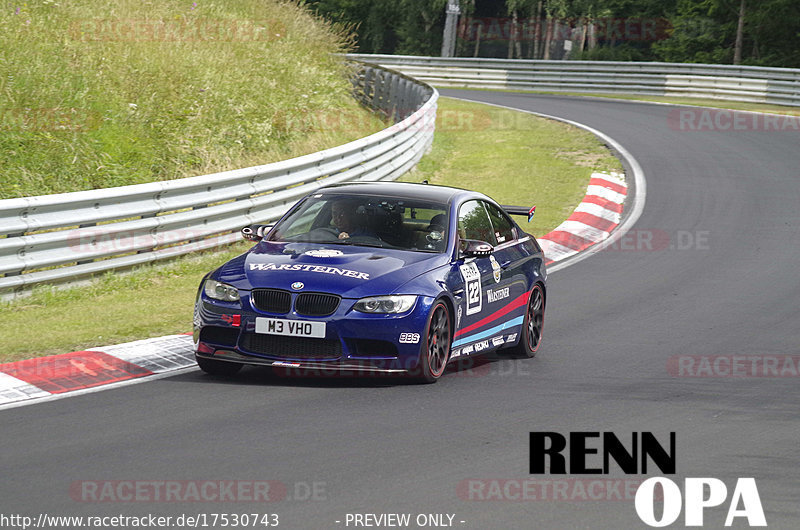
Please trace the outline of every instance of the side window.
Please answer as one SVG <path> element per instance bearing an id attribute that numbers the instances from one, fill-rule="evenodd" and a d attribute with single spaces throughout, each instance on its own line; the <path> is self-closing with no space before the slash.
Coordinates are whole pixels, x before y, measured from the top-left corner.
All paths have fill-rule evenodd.
<path id="1" fill-rule="evenodd" d="M 321 224 L 320 217 L 325 201 L 312 201 L 308 200 L 283 223 L 279 227 L 273 234 L 271 240 L 275 241 L 307 233 Z"/>
<path id="2" fill-rule="evenodd" d="M 513 228 L 513 224 L 506 214 L 494 205 L 486 202 L 486 208 L 493 226 L 497 244 L 501 244 L 515 239 L 515 232 Z"/>
<path id="3" fill-rule="evenodd" d="M 482 201 L 473 200 L 464 203 L 459 210 L 459 218 L 458 223 L 459 233 L 462 238 L 479 240 L 487 242 L 494 246 L 497 242 L 491 222 Z"/>

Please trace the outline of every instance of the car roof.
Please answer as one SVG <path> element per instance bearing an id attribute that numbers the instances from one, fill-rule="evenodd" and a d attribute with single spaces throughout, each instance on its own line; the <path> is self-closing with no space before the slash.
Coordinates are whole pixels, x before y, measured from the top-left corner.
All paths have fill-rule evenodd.
<path id="1" fill-rule="evenodd" d="M 461 195 L 471 197 L 477 197 L 484 198 L 485 196 L 479 193 L 452 187 L 418 183 L 396 182 L 362 182 L 333 185 L 322 188 L 314 193 L 329 193 L 354 195 L 393 196 L 410 199 L 426 199 L 444 203 L 448 203 L 453 199 Z"/>

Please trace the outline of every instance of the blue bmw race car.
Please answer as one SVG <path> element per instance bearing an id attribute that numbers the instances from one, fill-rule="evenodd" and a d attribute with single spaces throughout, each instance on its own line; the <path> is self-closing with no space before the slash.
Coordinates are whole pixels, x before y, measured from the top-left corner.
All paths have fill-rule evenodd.
<path id="1" fill-rule="evenodd" d="M 253 248 L 206 275 L 199 287 L 194 316 L 194 340 L 197 363 L 203 371 L 218 375 L 232 375 L 244 365 L 263 365 L 309 373 L 363 375 L 375 373 L 408 375 L 422 382 L 436 382 L 450 361 L 499 349 L 523 357 L 533 357 L 541 344 L 546 295 L 546 275 L 544 254 L 534 237 L 524 232 L 505 211 L 513 211 L 476 192 L 424 184 L 378 182 L 347 184 L 322 188 L 301 200 L 273 226 L 255 225 L 242 229 L 244 237 L 258 242 Z"/>

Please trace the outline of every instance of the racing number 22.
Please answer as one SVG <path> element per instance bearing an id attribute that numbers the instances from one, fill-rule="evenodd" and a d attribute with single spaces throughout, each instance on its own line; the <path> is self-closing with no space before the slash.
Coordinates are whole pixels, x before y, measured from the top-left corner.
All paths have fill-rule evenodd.
<path id="1" fill-rule="evenodd" d="M 465 282 L 465 289 L 467 296 L 466 314 L 469 315 L 480 312 L 482 308 L 482 295 L 480 279 L 480 273 L 476 262 L 470 262 L 460 266 L 460 271 Z"/>

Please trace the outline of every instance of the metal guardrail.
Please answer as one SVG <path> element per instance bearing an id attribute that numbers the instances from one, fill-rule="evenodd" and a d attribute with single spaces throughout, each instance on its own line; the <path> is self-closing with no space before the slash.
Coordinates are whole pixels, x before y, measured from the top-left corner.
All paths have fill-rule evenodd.
<path id="1" fill-rule="evenodd" d="M 460 58 L 350 54 L 349 58 L 371 62 L 399 70 L 406 74 L 439 87 L 452 87 L 549 91 L 588 93 L 613 93 L 645 95 L 698 97 L 800 106 L 800 69 L 697 64 L 638 62 L 561 61 Z"/>
<path id="2" fill-rule="evenodd" d="M 0 200 L 0 294 L 7 296 L 43 282 L 62 282 L 213 247 L 238 240 L 241 226 L 275 221 L 298 199 L 320 187 L 340 182 L 392 180 L 411 169 L 430 146 L 434 131 L 438 92 L 428 85 L 396 72 L 373 65 L 358 64 L 353 78 L 354 92 L 362 103 L 392 119 L 396 124 L 370 136 L 327 150 L 276 163 L 195 177 L 137 185 L 70 193 Z"/>

